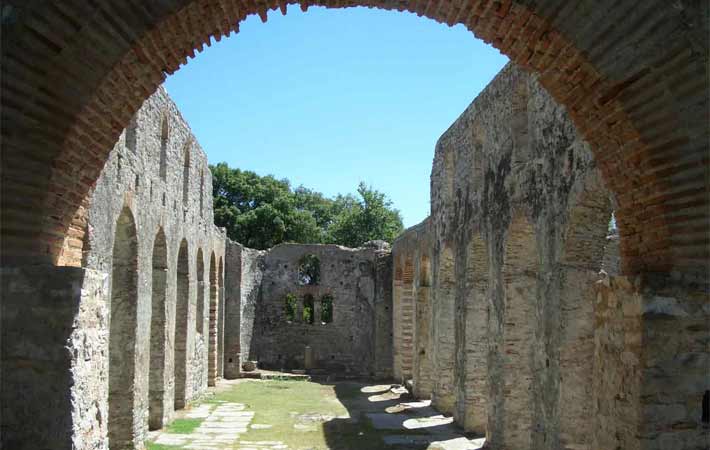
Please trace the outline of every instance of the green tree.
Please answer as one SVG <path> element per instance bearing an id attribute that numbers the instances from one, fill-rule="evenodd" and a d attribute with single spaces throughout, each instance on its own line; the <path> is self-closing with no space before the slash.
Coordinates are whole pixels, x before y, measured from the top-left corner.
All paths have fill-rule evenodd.
<path id="1" fill-rule="evenodd" d="M 253 172 L 229 167 L 225 162 L 210 167 L 213 175 L 213 189 L 215 224 L 225 227 L 230 238 L 252 248 L 265 249 L 283 242 L 314 243 L 331 243 L 356 247 L 369 240 L 378 239 L 392 241 L 403 229 L 400 215 L 385 195 L 361 183 L 358 189 L 359 198 L 350 194 L 337 196 L 332 199 L 302 186 L 292 189 L 289 181 L 271 176 L 260 176 Z"/>
<path id="2" fill-rule="evenodd" d="M 342 207 L 330 229 L 330 240 L 335 243 L 351 247 L 357 247 L 370 240 L 380 239 L 391 242 L 403 231 L 402 219 L 399 211 L 393 208 L 391 203 L 384 194 L 368 186 L 361 182 L 357 191 L 361 198 L 357 200 L 342 196 Z"/>

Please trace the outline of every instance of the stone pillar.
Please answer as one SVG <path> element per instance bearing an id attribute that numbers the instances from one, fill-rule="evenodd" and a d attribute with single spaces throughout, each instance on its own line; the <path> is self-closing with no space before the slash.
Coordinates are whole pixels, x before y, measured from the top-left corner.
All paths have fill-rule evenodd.
<path id="1" fill-rule="evenodd" d="M 107 448 L 108 389 L 108 310 L 109 282 L 106 274 L 76 267 L 29 266 L 0 269 L 2 280 L 2 347 L 0 403 L 2 410 L 2 448 L 19 450 L 45 448 L 74 450 Z"/>
<path id="2" fill-rule="evenodd" d="M 304 303 L 304 299 L 301 295 L 296 303 L 296 315 L 294 319 L 294 322 L 299 323 L 303 322 Z"/>
<path id="3" fill-rule="evenodd" d="M 595 311 L 596 321 L 594 367 L 594 448 L 622 448 L 626 450 L 687 449 L 707 448 L 708 424 L 702 422 L 702 404 L 704 393 L 710 389 L 708 341 L 710 343 L 710 299 L 705 289 L 684 285 L 665 279 L 651 281 L 619 276 L 599 281 Z"/>
<path id="4" fill-rule="evenodd" d="M 224 338 L 223 370 L 225 379 L 235 379 L 240 377 L 240 345 L 241 301 L 242 259 L 242 247 L 227 240 L 225 259 L 224 290 L 224 319 L 223 324 L 224 330 L 223 334 Z"/>
<path id="5" fill-rule="evenodd" d="M 313 322 L 316 325 L 320 325 L 322 321 L 321 322 L 321 318 L 322 304 L 320 298 L 316 299 L 314 299 L 313 308 L 314 319 Z"/>
<path id="6" fill-rule="evenodd" d="M 218 294 L 218 305 L 217 338 L 217 378 L 223 378 L 224 374 L 225 344 L 224 340 L 225 334 L 224 332 L 225 328 L 225 291 L 224 287 L 220 283 Z"/>

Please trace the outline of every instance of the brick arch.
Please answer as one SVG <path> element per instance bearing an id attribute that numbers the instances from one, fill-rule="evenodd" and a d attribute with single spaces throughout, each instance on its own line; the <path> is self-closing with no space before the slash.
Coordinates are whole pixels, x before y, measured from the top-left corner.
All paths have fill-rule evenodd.
<path id="1" fill-rule="evenodd" d="M 591 145 L 605 179 L 619 200 L 620 231 L 624 239 L 623 254 L 627 272 L 675 270 L 706 275 L 708 250 L 707 178 L 708 32 L 707 2 L 584 0 L 580 2 L 508 0 L 362 1 L 325 0 L 299 3 L 305 11 L 310 5 L 332 7 L 364 6 L 412 12 L 449 25 L 461 24 L 522 66 L 539 74 L 541 84 L 568 110 L 577 127 Z M 3 144 L 2 255 L 7 262 L 44 261 L 57 263 L 65 236 L 71 229 L 80 242 L 81 202 L 87 197 L 117 137 L 145 98 L 166 78 L 211 41 L 236 32 L 246 15 L 258 13 L 265 22 L 268 9 L 286 11 L 286 1 L 168 0 L 161 2 L 76 2 L 60 6 L 51 3 L 10 0 L 4 3 L 3 29 L 2 132 Z"/>

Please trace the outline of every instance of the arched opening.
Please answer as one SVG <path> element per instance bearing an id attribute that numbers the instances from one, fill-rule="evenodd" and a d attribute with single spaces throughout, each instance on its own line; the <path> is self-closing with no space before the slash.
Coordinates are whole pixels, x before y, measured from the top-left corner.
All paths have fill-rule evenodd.
<path id="1" fill-rule="evenodd" d="M 310 285 L 314 286 L 320 284 L 320 259 L 315 255 L 308 254 L 310 255 L 305 255 L 299 260 L 298 273 L 298 284 L 303 286 Z"/>
<path id="2" fill-rule="evenodd" d="M 436 267 L 436 276 L 433 295 L 433 317 L 432 321 L 434 342 L 433 347 L 433 369 L 435 376 L 432 398 L 432 404 L 440 411 L 447 414 L 453 414 L 456 400 L 454 377 L 455 343 L 455 291 L 456 287 L 454 254 L 452 248 L 445 246 L 440 250 Z"/>
<path id="3" fill-rule="evenodd" d="M 459 415 L 457 420 L 467 432 L 474 432 L 479 435 L 486 435 L 488 416 L 488 319 L 488 283 L 489 275 L 488 248 L 480 234 L 475 234 L 468 245 L 466 260 L 465 282 L 462 286 L 464 291 L 456 294 L 463 296 L 464 308 L 463 315 L 465 324 L 464 333 L 457 334 L 456 338 L 462 338 L 464 342 L 457 342 L 456 347 L 462 354 L 461 368 L 458 368 L 457 411 Z"/>
<path id="4" fill-rule="evenodd" d="M 333 296 L 329 295 L 326 295 L 320 298 L 321 305 L 320 314 L 320 320 L 321 324 L 330 324 L 333 320 Z"/>
<path id="5" fill-rule="evenodd" d="M 502 380 L 491 380 L 491 382 L 502 382 L 503 396 L 497 397 L 503 399 L 501 410 L 502 432 L 500 436 L 503 448 L 531 448 L 532 438 L 533 405 L 532 401 L 533 373 L 532 363 L 535 332 L 535 311 L 538 293 L 538 269 L 540 262 L 535 231 L 533 226 L 521 212 L 513 217 L 508 229 L 503 258 L 503 285 L 502 346 L 501 350 L 502 364 Z"/>
<path id="6" fill-rule="evenodd" d="M 595 287 L 604 258 L 608 228 L 612 213 L 612 208 L 609 196 L 598 173 L 593 169 L 573 192 L 564 237 L 564 241 L 558 273 L 560 286 L 559 341 L 559 425 L 560 447 L 565 448 L 593 448 L 594 422 L 588 418 L 595 417 L 594 395 L 595 323 L 595 305 L 597 301 L 597 291 Z"/>
<path id="7" fill-rule="evenodd" d="M 302 317 L 302 322 L 308 324 L 313 324 L 315 319 L 315 315 L 314 298 L 311 294 L 307 294 L 303 296 Z"/>
<path id="8" fill-rule="evenodd" d="M 166 301 L 168 265 L 167 260 L 167 247 L 165 234 L 161 227 L 156 235 L 154 242 L 152 258 L 152 287 L 150 337 L 149 395 L 149 429 L 153 430 L 161 428 L 164 424 L 165 412 L 165 387 L 168 383 L 165 376 L 167 331 L 167 306 Z"/>
<path id="9" fill-rule="evenodd" d="M 706 193 L 706 121 L 696 112 L 707 104 L 706 92 L 707 52 L 691 51 L 699 45 L 705 50 L 705 40 L 694 38 L 707 27 L 677 26 L 703 15 L 698 2 L 680 13 L 675 2 L 648 1 L 641 12 L 658 18 L 632 33 L 605 33 L 607 17 L 593 19 L 562 3 L 516 3 L 494 2 L 406 5 L 400 6 L 453 23 L 462 22 L 520 63 L 541 74 L 541 81 L 569 110 L 580 130 L 591 141 L 612 188 L 619 194 L 625 229 L 630 230 L 625 250 L 631 271 L 695 273 L 705 280 L 708 265 Z M 116 51 L 95 55 L 103 60 L 93 63 L 86 79 L 58 76 L 85 62 L 87 52 L 80 51 L 95 41 L 81 38 L 80 32 L 97 35 L 104 21 L 97 21 L 67 32 L 67 39 L 38 38 L 34 30 L 11 40 L 3 55 L 13 90 L 3 87 L 3 98 L 14 98 L 32 89 L 38 94 L 24 109 L 16 100 L 3 110 L 4 123 L 10 124 L 2 135 L 11 139 L 12 158 L 3 158 L 12 162 L 12 178 L 3 185 L 32 196 L 28 202 L 3 201 L 3 237 L 3 256 L 20 258 L 56 256 L 58 240 L 82 197 L 102 167 L 103 151 L 114 142 L 118 127 L 162 78 L 163 70 L 172 73 L 195 47 L 212 38 L 210 29 L 219 36 L 230 32 L 242 16 L 261 8 L 254 4 L 238 10 L 214 8 L 199 15 L 200 5 L 193 1 L 182 8 L 155 7 L 146 21 L 130 20 L 135 8 L 116 8 L 116 15 L 131 28 L 138 27 L 125 42 L 116 42 Z M 56 36 L 55 10 L 28 8 L 26 17 L 15 20 L 42 23 Z M 166 30 L 184 27 L 187 39 L 177 40 L 174 47 L 159 44 Z M 83 155 L 92 155 L 96 161 L 81 168 L 85 176 L 71 184 L 72 176 L 79 170 L 67 162 L 81 160 Z M 14 130 L 37 129 L 54 139 L 18 137 Z M 22 56 L 28 40 L 38 54 L 55 55 L 60 51 L 67 58 Z M 67 16 L 84 16 L 83 4 L 77 3 L 68 7 Z M 23 164 L 22 152 L 30 158 L 42 154 L 47 163 Z M 618 1 L 612 12 L 622 17 L 628 6 Z M 38 206 L 36 216 L 20 211 L 28 203 Z M 42 114 L 57 103 L 66 114 Z M 660 48 L 660 52 L 639 50 L 629 53 L 627 48 Z M 676 40 L 657 30 L 667 26 Z M 42 89 L 57 79 L 57 90 Z M 29 73 L 42 73 L 35 82 Z M 658 130 L 659 120 L 670 125 Z M 677 42 L 678 46 L 663 45 L 664 41 Z M 28 80 L 28 88 L 14 80 Z M 663 73 L 677 73 L 677 77 L 664 77 Z M 67 195 L 66 184 L 75 188 Z M 39 166 L 38 177 L 30 175 Z M 201 20 L 180 20 L 192 16 Z M 608 62 L 625 61 L 621 66 Z"/>
<path id="10" fill-rule="evenodd" d="M 292 293 L 288 293 L 285 297 L 284 302 L 284 307 L 283 314 L 284 312 L 284 317 L 287 323 L 291 323 L 295 322 L 297 318 L 298 304 L 298 299 L 296 295 Z"/>
<path id="11" fill-rule="evenodd" d="M 205 314 L 204 313 L 205 293 L 204 270 L 204 256 L 201 248 L 199 248 L 197 254 L 196 260 L 197 280 L 197 285 L 195 325 L 195 329 L 197 334 L 196 339 L 200 339 L 204 331 Z"/>
<path id="12" fill-rule="evenodd" d="M 366 6 L 410 11 L 450 25 L 461 24 L 522 66 L 540 74 L 540 81 L 570 112 L 579 130 L 592 145 L 609 186 L 618 196 L 625 220 L 620 226 L 622 235 L 633 234 L 624 230 L 642 230 L 625 244 L 626 267 L 629 272 L 687 270 L 706 279 L 708 264 L 707 227 L 691 224 L 706 224 L 705 196 L 706 124 L 697 113 L 707 102 L 707 76 L 707 43 L 701 37 L 707 26 L 702 1 L 683 5 L 657 0 L 645 2 L 637 13 L 647 21 L 622 20 L 619 33 L 603 33 L 611 19 L 603 14 L 591 16 L 559 0 L 549 4 L 508 2 L 455 2 L 438 5 L 411 1 L 395 5 L 380 2 Z M 99 174 L 112 143 L 144 99 L 170 74 L 210 43 L 239 30 L 239 21 L 256 12 L 266 21 L 269 7 L 254 3 L 238 8 L 203 8 L 198 1 L 168 2 L 150 9 L 114 8 L 108 13 L 105 5 L 73 5 L 62 12 L 65 17 L 89 17 L 97 11 L 112 15 L 127 26 L 124 39 L 111 39 L 112 52 L 96 51 L 96 40 L 88 37 L 100 35 L 115 36 L 109 23 L 99 20 L 69 29 L 50 6 L 28 8 L 16 0 L 8 5 L 6 30 L 14 36 L 2 50 L 9 81 L 3 85 L 3 98 L 13 100 L 3 113 L 9 126 L 3 129 L 3 137 L 11 140 L 13 156 L 2 161 L 12 161 L 12 187 L 25 190 L 38 207 L 35 215 L 21 214 L 21 206 L 4 200 L 3 257 L 21 259 L 27 248 L 35 258 L 58 258 L 63 234 L 53 230 L 67 230 L 77 208 Z M 80 161 L 86 153 L 96 157 L 83 167 L 83 177 L 75 181 L 71 198 L 66 199 L 63 187 L 75 172 L 71 161 Z M 624 18 L 639 5 L 609 2 L 609 14 Z M 25 164 L 22 156 L 44 155 L 42 173 L 38 176 L 37 164 Z M 40 129 L 53 139 L 36 140 L 32 134 L 11 132 L 25 129 Z M 670 201 L 694 212 L 676 220 L 669 219 L 676 211 Z M 23 95 L 32 92 L 31 114 L 21 114 Z M 91 75 L 81 79 L 60 75 L 74 73 L 77 67 L 88 67 Z M 40 37 L 26 23 L 43 23 L 46 28 Z M 629 193 L 628 174 L 640 180 Z M 177 31 L 180 38 L 165 44 L 164 37 Z M 47 113 L 58 104 L 63 114 Z M 652 222 L 654 227 L 644 230 L 643 224 Z M 628 48 L 639 47 L 629 58 Z M 671 70 L 676 77 L 661 76 Z M 658 121 L 668 124 L 659 131 Z M 286 13 L 286 3 L 277 6 Z M 61 52 L 66 58 L 51 57 Z M 624 60 L 622 66 L 609 63 Z"/>
<path id="13" fill-rule="evenodd" d="M 186 239 L 183 239 L 180 244 L 177 262 L 176 283 L 176 289 L 175 336 L 174 340 L 175 366 L 174 370 L 175 384 L 175 391 L 174 406 L 176 410 L 182 408 L 186 405 L 187 397 L 187 344 L 189 317 L 189 306 L 190 302 L 188 244 Z"/>
<path id="14" fill-rule="evenodd" d="M 167 113 L 163 113 L 161 121 L 160 149 L 159 164 L 159 175 L 162 180 L 166 182 L 167 174 L 167 153 L 169 134 L 169 117 Z"/>
<path id="15" fill-rule="evenodd" d="M 111 278 L 111 292 L 109 338 L 109 385 L 108 430 L 109 445 L 113 448 L 128 448 L 134 445 L 134 427 L 136 348 L 138 285 L 138 247 L 135 224 L 132 213 L 129 208 L 125 207 L 118 218 L 115 232 Z"/>
<path id="16" fill-rule="evenodd" d="M 214 386 L 218 377 L 217 371 L 218 339 L 218 331 L 217 327 L 218 319 L 218 294 L 219 288 L 217 278 L 217 268 L 215 254 L 211 253 L 209 267 L 209 332 L 208 357 L 208 386 Z"/>

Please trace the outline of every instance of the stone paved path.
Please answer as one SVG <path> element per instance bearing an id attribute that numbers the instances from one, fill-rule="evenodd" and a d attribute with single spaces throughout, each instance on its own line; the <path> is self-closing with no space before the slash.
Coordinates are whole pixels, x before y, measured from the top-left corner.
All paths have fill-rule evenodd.
<path id="1" fill-rule="evenodd" d="M 160 432 L 154 442 L 158 444 L 177 446 L 187 449 L 202 450 L 217 450 L 233 446 L 241 434 L 246 433 L 250 423 L 254 416 L 254 412 L 244 410 L 244 404 L 224 402 L 215 404 L 202 404 L 187 412 L 184 418 L 192 418 L 205 419 L 191 434 L 184 434 L 164 432 Z"/>

